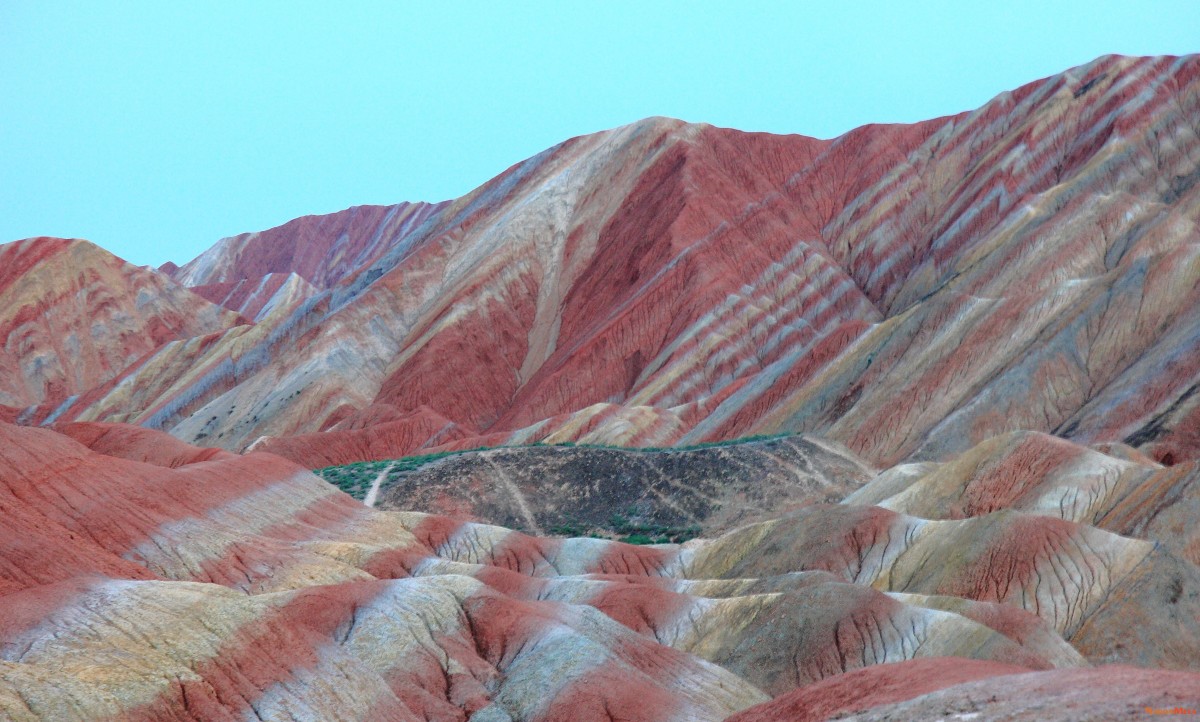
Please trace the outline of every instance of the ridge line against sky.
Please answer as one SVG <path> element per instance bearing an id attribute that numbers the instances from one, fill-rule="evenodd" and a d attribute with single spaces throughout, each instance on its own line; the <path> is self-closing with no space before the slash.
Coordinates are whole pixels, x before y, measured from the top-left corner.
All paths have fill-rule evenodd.
<path id="1" fill-rule="evenodd" d="M 299 13 L 291 3 L 115 4 L 7 0 L 0 13 L 0 243 L 40 234 L 86 238 L 137 264 L 185 263 L 224 236 L 276 226 L 298 216 L 332 212 L 349 206 L 457 198 L 519 161 L 568 138 L 659 115 L 747 130 L 832 137 L 870 122 L 912 122 L 977 108 L 996 94 L 1108 54 L 1184 54 L 1200 50 L 1200 1 L 1010 3 L 966 11 L 956 2 L 929 2 L 898 10 L 895 3 L 801 4 L 785 9 L 764 4 L 613 2 L 599 9 L 568 11 L 553 3 L 419 5 L 381 2 Z"/>

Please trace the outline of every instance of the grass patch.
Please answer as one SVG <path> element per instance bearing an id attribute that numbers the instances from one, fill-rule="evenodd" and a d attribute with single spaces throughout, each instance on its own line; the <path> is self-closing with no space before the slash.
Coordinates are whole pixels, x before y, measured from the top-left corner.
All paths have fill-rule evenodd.
<path id="1" fill-rule="evenodd" d="M 610 518 L 608 531 L 612 532 L 618 541 L 642 545 L 649 544 L 682 543 L 698 536 L 700 532 L 699 526 L 673 526 L 643 521 L 632 515 L 614 513 Z"/>
<path id="2" fill-rule="evenodd" d="M 367 461 L 343 465 L 337 465 L 315 469 L 313 473 L 359 500 L 363 500 L 375 478 L 381 473 L 388 469 L 387 481 L 395 482 L 405 474 L 416 470 L 434 461 L 451 456 L 476 451 L 484 450 L 489 447 L 479 447 L 471 449 L 448 451 L 422 455 L 417 455 L 391 460 Z"/>

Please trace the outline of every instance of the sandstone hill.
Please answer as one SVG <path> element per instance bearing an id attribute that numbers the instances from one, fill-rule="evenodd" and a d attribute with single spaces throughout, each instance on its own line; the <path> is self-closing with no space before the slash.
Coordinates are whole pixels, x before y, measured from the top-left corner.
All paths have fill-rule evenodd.
<path id="1" fill-rule="evenodd" d="M 2 400 L 27 420 L 121 421 L 168 431 L 182 440 L 240 451 L 257 444 L 312 467 L 398 457 L 422 450 L 569 441 L 646 447 L 716 441 L 748 435 L 805 432 L 843 444 L 875 466 L 944 457 L 1011 429 L 1051 433 L 1083 443 L 1125 442 L 1162 461 L 1192 457 L 1197 447 L 1197 213 L 1200 196 L 1200 58 L 1106 58 L 1002 94 L 978 110 L 909 126 L 867 126 L 833 140 L 739 132 L 657 118 L 565 142 L 517 165 L 464 197 L 442 204 L 363 207 L 227 239 L 185 266 L 164 268 L 171 277 L 254 322 L 169 342 L 144 363 L 112 364 L 84 379 L 93 389 L 55 383 Z"/>
<path id="2" fill-rule="evenodd" d="M 71 426 L 72 435 L 0 423 L 0 502 L 7 523 L 0 529 L 0 715 L 13 720 L 174 719 L 550 720 L 633 719 L 721 720 L 742 710 L 744 720 L 850 711 L 969 706 L 1002 699 L 999 711 L 1038 709 L 1060 719 L 1187 701 L 1198 689 L 1200 571 L 1154 544 L 1062 520 L 1010 510 L 959 520 L 931 521 L 871 506 L 818 505 L 685 545 L 633 546 L 603 539 L 538 537 L 444 516 L 370 509 L 296 465 L 270 454 L 187 453 L 174 441 L 137 461 L 111 452 L 123 434 L 135 446 L 151 432 L 126 426 Z M 854 685 L 875 690 L 870 696 L 848 694 Z"/>

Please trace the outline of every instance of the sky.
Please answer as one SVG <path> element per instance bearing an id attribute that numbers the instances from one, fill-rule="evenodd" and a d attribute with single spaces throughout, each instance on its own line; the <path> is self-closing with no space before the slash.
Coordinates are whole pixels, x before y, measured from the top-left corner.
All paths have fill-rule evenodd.
<path id="1" fill-rule="evenodd" d="M 568 138 L 659 115 L 747 130 L 831 137 L 868 122 L 911 122 L 976 108 L 998 93 L 1107 54 L 1181 54 L 1200 51 L 1200 0 L 941 2 L 546 2 L 415 3 L 399 2 L 59 2 L 55 0 L 0 0 L 0 243 L 41 234 L 85 238 L 138 265 L 187 261 L 224 236 L 272 227 L 302 215 L 333 212 L 352 205 L 444 200 L 462 195 L 525 158 Z"/>

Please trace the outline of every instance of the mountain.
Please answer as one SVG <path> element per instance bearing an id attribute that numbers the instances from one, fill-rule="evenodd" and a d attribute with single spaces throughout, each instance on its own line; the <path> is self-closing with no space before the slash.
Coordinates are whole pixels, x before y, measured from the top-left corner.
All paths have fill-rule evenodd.
<path id="1" fill-rule="evenodd" d="M 906 719 L 932 717 L 1081 719 L 1191 709 L 1200 694 L 1200 307 L 1200 57 L 1104 58 L 998 96 L 977 110 L 912 125 L 869 125 L 832 140 L 749 133 L 658 117 L 562 142 L 447 203 L 361 206 L 226 239 L 185 265 L 139 269 L 84 241 L 39 237 L 0 246 L 0 689 L 0 717 L 22 720 L 615 720 Z"/>
<path id="2" fill-rule="evenodd" d="M 977 111 L 909 126 L 868 126 L 831 141 L 740 132 L 658 118 L 568 141 L 519 164 L 466 196 L 444 204 L 363 207 L 228 239 L 171 274 L 205 296 L 257 318 L 266 302 L 246 303 L 250 288 L 299 276 L 267 328 L 174 361 L 205 373 L 130 369 L 122 382 L 140 389 L 173 372 L 178 382 L 135 400 L 103 396 L 65 411 L 65 419 L 134 422 L 235 451 L 257 444 L 311 466 L 398 457 L 418 450 L 562 440 L 640 446 L 688 444 L 762 433 L 803 432 L 838 441 L 876 466 L 961 452 L 991 436 L 1018 428 L 1053 433 L 1082 443 L 1127 442 L 1164 461 L 1191 457 L 1196 449 L 1196 320 L 1197 88 L 1198 58 L 1107 58 L 998 96 Z"/>
<path id="3" fill-rule="evenodd" d="M 221 333 L 246 322 L 238 316 L 208 301 L 152 271 L 131 265 L 87 241 L 47 238 L 37 238 L 0 245 L 0 333 L 6 342 L 0 350 L 0 403 L 10 406 L 56 405 L 127 373 L 131 365 L 166 343 Z"/>

